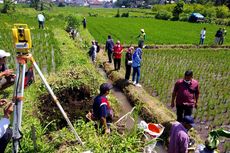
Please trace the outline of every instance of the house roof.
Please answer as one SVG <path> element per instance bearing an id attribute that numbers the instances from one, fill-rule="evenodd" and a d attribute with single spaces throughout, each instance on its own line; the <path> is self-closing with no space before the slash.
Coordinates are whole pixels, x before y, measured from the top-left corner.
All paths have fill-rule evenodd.
<path id="1" fill-rule="evenodd" d="M 90 0 L 87 2 L 91 5 L 102 5 L 103 3 L 103 2 L 96 0 Z"/>

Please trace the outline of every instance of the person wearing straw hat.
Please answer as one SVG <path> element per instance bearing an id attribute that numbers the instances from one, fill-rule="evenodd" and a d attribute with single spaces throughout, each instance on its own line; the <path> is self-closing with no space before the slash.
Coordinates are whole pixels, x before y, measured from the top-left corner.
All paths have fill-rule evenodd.
<path id="1" fill-rule="evenodd" d="M 192 116 L 184 116 L 183 121 L 181 123 L 177 121 L 173 123 L 173 124 L 170 131 L 170 140 L 168 149 L 168 153 L 186 153 L 188 152 L 189 144 L 189 138 L 188 131 L 195 126 L 194 120 Z"/>
<path id="2" fill-rule="evenodd" d="M 6 58 L 10 56 L 10 53 L 3 51 L 5 50 L 0 50 L 0 90 L 2 90 L 13 84 L 14 84 L 15 76 L 13 73 L 14 71 L 12 69 L 8 69 L 7 66 L 6 62 Z"/>
<path id="3" fill-rule="evenodd" d="M 137 38 L 138 38 L 138 46 L 142 46 L 143 49 L 144 46 L 144 42 L 146 38 L 146 34 L 144 30 L 144 29 L 139 30 L 142 32 L 139 34 Z"/>

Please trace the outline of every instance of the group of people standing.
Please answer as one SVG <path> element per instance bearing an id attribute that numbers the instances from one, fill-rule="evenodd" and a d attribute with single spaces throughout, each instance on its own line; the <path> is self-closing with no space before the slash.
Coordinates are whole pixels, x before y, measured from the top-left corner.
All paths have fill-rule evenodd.
<path id="1" fill-rule="evenodd" d="M 125 67 L 126 69 L 125 78 L 128 83 L 131 73 L 132 68 L 133 68 L 132 81 L 135 86 L 140 87 L 142 86 L 139 84 L 140 76 L 140 71 L 142 56 L 142 50 L 144 43 L 143 39 L 138 45 L 138 46 L 134 51 L 134 47 L 131 46 L 127 49 L 125 57 Z M 123 49 L 122 45 L 121 45 L 119 40 L 118 40 L 115 45 L 114 42 L 111 36 L 109 35 L 107 40 L 106 43 L 105 50 L 107 51 L 108 57 L 108 62 L 111 63 L 112 63 L 112 58 L 114 62 L 114 69 L 115 71 L 119 71 L 121 66 L 121 61 Z M 144 29 L 140 30 L 143 31 L 143 30 Z"/>
<path id="2" fill-rule="evenodd" d="M 225 36 L 227 35 L 227 31 L 224 27 L 223 29 L 219 28 L 220 29 L 216 32 L 214 42 L 215 45 L 222 45 L 224 42 Z M 204 41 L 206 37 L 206 27 L 205 27 L 201 30 L 200 35 L 200 40 L 199 45 L 203 45 L 204 43 Z"/>

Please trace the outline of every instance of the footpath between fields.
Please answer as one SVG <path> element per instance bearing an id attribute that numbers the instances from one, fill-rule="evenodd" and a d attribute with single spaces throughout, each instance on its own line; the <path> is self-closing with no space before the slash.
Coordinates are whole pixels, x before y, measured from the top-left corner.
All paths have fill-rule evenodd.
<path id="1" fill-rule="evenodd" d="M 187 44 L 174 44 L 168 45 L 170 44 L 165 45 L 159 44 L 160 45 L 154 44 L 146 44 L 144 48 L 145 49 L 153 50 L 156 49 L 210 49 L 214 50 L 225 49 L 230 49 L 230 45 L 203 45 Z M 123 44 L 125 45 L 121 45 L 125 48 L 129 48 L 130 46 L 131 45 Z M 105 47 L 104 43 L 102 46 L 101 44 L 101 48 L 104 49 Z M 136 45 L 132 45 L 132 46 L 137 47 Z"/>

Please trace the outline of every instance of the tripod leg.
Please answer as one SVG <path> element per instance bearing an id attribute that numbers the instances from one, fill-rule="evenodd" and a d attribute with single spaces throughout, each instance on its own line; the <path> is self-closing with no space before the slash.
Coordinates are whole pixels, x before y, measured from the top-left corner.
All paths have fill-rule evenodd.
<path id="1" fill-rule="evenodd" d="M 24 64 L 17 63 L 17 68 L 15 84 L 14 94 L 13 101 L 15 103 L 14 108 L 13 128 L 13 152 L 16 153 L 18 152 L 20 138 L 21 138 L 20 130 L 21 128 L 22 114 L 23 102 L 24 88 L 24 84 L 25 72 L 26 66 L 25 62 Z"/>
<path id="2" fill-rule="evenodd" d="M 56 104 L 64 117 L 70 127 L 76 138 L 81 145 L 83 145 L 83 143 L 74 128 L 67 115 L 63 109 L 60 103 L 55 95 L 53 91 L 49 85 L 45 78 L 40 70 L 40 69 L 32 56 L 31 55 L 31 60 L 40 77 L 42 80 L 48 91 L 51 95 Z"/>

